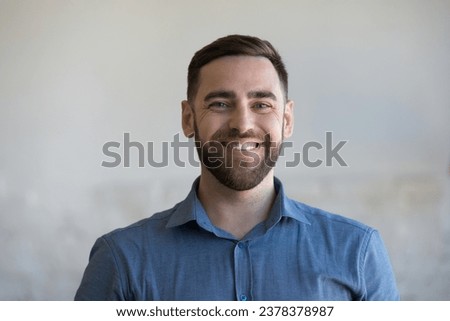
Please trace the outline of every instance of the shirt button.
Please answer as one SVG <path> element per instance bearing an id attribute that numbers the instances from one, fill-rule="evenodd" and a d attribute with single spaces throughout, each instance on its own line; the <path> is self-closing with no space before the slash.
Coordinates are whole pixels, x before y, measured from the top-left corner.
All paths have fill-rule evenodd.
<path id="1" fill-rule="evenodd" d="M 240 242 L 239 244 L 238 242 L 238 247 L 242 249 L 246 247 L 246 243 Z"/>
<path id="2" fill-rule="evenodd" d="M 240 300 L 243 301 L 247 301 L 247 296 L 243 294 L 241 295 L 240 296 Z"/>

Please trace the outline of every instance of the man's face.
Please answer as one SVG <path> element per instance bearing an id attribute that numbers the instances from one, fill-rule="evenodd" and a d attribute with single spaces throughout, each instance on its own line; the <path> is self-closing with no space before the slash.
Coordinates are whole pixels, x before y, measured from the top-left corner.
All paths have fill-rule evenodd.
<path id="1" fill-rule="evenodd" d="M 208 169 L 222 184 L 235 190 L 248 190 L 258 185 L 273 168 L 278 157 L 282 141 L 286 137 L 290 136 L 292 129 L 292 102 L 284 102 L 284 94 L 276 70 L 268 59 L 261 57 L 237 56 L 228 56 L 214 60 L 201 68 L 198 90 L 192 106 L 187 101 L 183 102 L 183 128 L 186 135 L 194 132 L 200 159 L 203 167 Z"/>

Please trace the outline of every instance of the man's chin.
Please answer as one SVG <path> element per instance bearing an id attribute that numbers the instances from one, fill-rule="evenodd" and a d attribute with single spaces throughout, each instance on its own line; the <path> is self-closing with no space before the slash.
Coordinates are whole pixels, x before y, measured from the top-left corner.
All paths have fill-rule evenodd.
<path id="1" fill-rule="evenodd" d="M 247 168 L 241 167 L 237 170 L 232 168 L 207 168 L 217 180 L 223 185 L 233 190 L 238 191 L 243 191 L 250 190 L 258 186 L 267 175 L 270 172 L 271 168 Z"/>

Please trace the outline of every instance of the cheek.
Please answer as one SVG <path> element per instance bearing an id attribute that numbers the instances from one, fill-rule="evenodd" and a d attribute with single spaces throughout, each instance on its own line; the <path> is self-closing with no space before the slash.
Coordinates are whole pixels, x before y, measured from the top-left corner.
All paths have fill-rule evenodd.
<path id="1" fill-rule="evenodd" d="M 210 139 L 216 132 L 224 127 L 226 123 L 224 120 L 219 117 L 203 117 L 203 119 L 199 121 L 200 120 L 196 120 L 196 122 L 197 132 L 200 138 L 204 140 Z"/>
<path id="2" fill-rule="evenodd" d="M 263 119 L 260 120 L 260 127 L 264 132 L 272 134 L 271 135 L 273 140 L 279 141 L 282 137 L 283 120 L 279 117 L 276 117 L 279 115 L 274 115 L 271 117 L 267 117 Z"/>

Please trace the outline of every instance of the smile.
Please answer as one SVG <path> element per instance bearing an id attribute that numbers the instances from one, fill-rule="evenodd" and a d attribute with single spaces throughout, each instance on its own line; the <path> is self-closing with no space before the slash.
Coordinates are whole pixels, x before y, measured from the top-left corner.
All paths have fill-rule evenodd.
<path id="1" fill-rule="evenodd" d="M 240 149 L 242 151 L 249 151 L 254 150 L 259 148 L 260 144 L 255 142 L 246 142 L 248 143 L 241 144 L 236 148 Z"/>
<path id="2" fill-rule="evenodd" d="M 236 141 L 233 141 L 229 142 L 222 142 L 222 145 L 226 147 L 230 147 L 241 151 L 252 151 L 258 149 L 262 144 L 263 143 L 257 142 L 253 142 L 249 141 L 241 143 L 241 142 Z"/>

